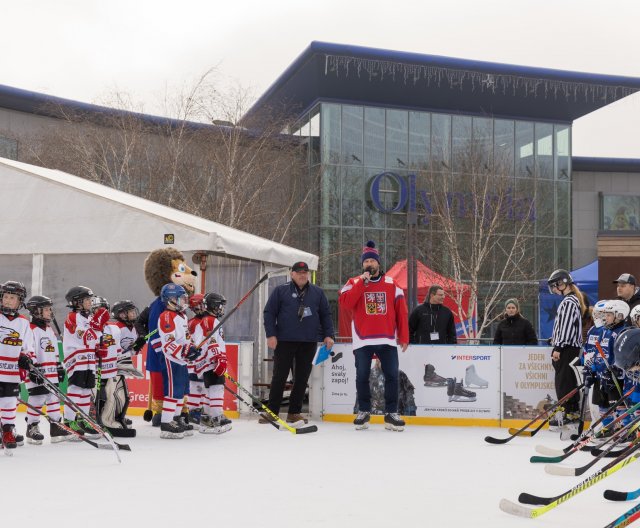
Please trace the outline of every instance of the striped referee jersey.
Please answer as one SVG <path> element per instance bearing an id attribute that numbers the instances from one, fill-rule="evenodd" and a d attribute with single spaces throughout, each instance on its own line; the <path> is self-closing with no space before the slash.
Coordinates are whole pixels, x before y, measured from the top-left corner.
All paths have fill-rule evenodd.
<path id="1" fill-rule="evenodd" d="M 554 324 L 551 343 L 554 348 L 563 348 L 569 346 L 578 348 L 582 346 L 582 318 L 579 300 L 574 293 L 570 293 L 563 298 L 558 308 Z"/>

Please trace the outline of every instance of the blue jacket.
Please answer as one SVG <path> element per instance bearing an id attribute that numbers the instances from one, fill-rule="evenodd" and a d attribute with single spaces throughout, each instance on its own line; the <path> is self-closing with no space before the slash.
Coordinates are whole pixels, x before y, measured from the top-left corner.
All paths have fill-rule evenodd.
<path id="1" fill-rule="evenodd" d="M 334 337 L 334 330 L 330 307 L 326 297 L 322 289 L 309 283 L 305 291 L 301 302 L 295 283 L 291 281 L 276 288 L 271 294 L 264 309 L 264 324 L 267 337 L 275 336 L 280 341 L 307 342 L 321 342 L 327 337 Z M 305 313 L 301 321 L 298 314 L 301 305 Z"/>

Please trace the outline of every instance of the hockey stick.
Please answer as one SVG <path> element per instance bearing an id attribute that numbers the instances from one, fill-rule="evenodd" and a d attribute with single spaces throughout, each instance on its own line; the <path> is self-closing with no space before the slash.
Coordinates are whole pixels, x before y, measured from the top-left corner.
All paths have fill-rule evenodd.
<path id="1" fill-rule="evenodd" d="M 527 430 L 523 431 L 513 428 L 509 428 L 508 432 L 513 435 L 525 437 L 532 437 L 536 435 L 538 431 L 544 427 L 556 414 L 560 412 L 564 412 L 564 407 L 559 406 L 550 414 L 533 430 Z"/>
<path id="2" fill-rule="evenodd" d="M 565 467 L 548 464 L 544 468 L 546 473 L 555 475 L 572 476 L 581 476 L 589 469 L 595 465 L 599 460 L 605 457 L 626 438 L 627 434 L 638 428 L 638 422 L 633 422 L 616 432 L 607 442 L 611 442 L 611 445 L 606 449 L 601 451 L 588 463 L 580 467 L 574 468 Z M 638 444 L 637 437 L 632 443 L 621 451 L 616 452 L 616 456 L 621 456 L 625 454 L 629 454 L 631 448 Z"/>
<path id="3" fill-rule="evenodd" d="M 589 388 L 585 383 L 582 393 L 582 400 L 581 405 L 579 422 L 578 426 L 577 435 L 580 436 L 584 430 L 584 426 L 585 420 L 584 420 L 586 405 L 588 399 L 589 393 Z"/>
<path id="4" fill-rule="evenodd" d="M 605 428 L 599 430 L 594 432 L 593 429 L 609 414 L 606 413 L 591 427 L 581 435 L 579 439 L 563 450 L 556 450 L 548 448 L 544 446 L 536 446 L 537 451 L 549 456 L 535 456 L 531 457 L 530 462 L 535 463 L 556 463 L 564 460 L 574 453 L 582 449 L 591 441 L 601 437 Z M 633 407 L 610 422 L 607 427 L 612 426 L 621 421 L 632 412 L 640 407 L 640 402 Z M 607 439 L 597 447 L 601 447 L 611 439 Z M 589 448 L 589 451 L 594 450 Z"/>
<path id="5" fill-rule="evenodd" d="M 63 420 L 57 422 L 51 418 L 48 414 L 44 413 L 41 409 L 36 408 L 27 402 L 20 399 L 17 399 L 19 403 L 24 405 L 28 408 L 42 416 L 51 424 L 53 424 L 74 435 L 79 439 L 91 445 L 96 448 L 101 449 L 107 449 L 112 450 L 112 447 L 108 444 L 100 444 L 91 440 L 90 440 L 83 435 L 66 425 Z M 119 462 L 121 462 L 119 457 L 116 452 L 117 457 Z"/>
<path id="6" fill-rule="evenodd" d="M 549 419 L 552 412 L 570 399 L 581 389 L 583 385 L 576 387 L 548 409 L 545 410 L 540 413 L 524 426 L 512 433 L 509 437 L 501 439 L 490 436 L 486 436 L 484 440 L 489 443 L 494 444 L 502 444 L 506 443 L 525 432 L 527 428 L 537 421 L 544 418 L 545 422 L 543 424 Z"/>
<path id="7" fill-rule="evenodd" d="M 529 508 L 520 504 L 515 503 L 507 499 L 501 499 L 499 506 L 502 511 L 514 515 L 527 518 L 536 518 L 546 513 L 607 477 L 640 458 L 640 443 L 632 447 L 632 451 L 623 457 L 619 457 L 589 477 L 566 492 L 555 497 L 548 498 L 535 496 L 525 493 L 520 494 L 518 501 L 527 504 L 544 504 L 536 508 Z"/>
<path id="8" fill-rule="evenodd" d="M 637 499 L 640 495 L 640 488 L 629 492 L 623 492 L 612 490 L 606 490 L 603 494 L 604 498 L 611 501 L 628 501 Z"/>
<path id="9" fill-rule="evenodd" d="M 630 509 L 622 515 L 610 523 L 603 528 L 621 528 L 627 526 L 632 523 L 640 517 L 640 503 Z"/>
<path id="10" fill-rule="evenodd" d="M 624 396 L 610 406 L 605 413 L 600 416 L 600 418 L 591 424 L 590 428 L 573 438 L 574 442 L 562 450 L 553 449 L 540 445 L 536 446 L 536 451 L 541 454 L 553 457 L 561 456 L 566 453 L 572 450 L 576 445 L 589 436 L 596 435 L 595 428 L 606 419 L 609 415 L 615 411 L 624 398 L 628 397 L 636 389 L 633 387 L 623 395 Z M 634 410 L 639 407 L 634 406 Z"/>
<path id="11" fill-rule="evenodd" d="M 49 389 L 49 391 L 57 395 L 60 400 L 65 406 L 67 405 L 89 423 L 93 429 L 95 429 L 116 451 L 119 449 L 129 451 L 131 450 L 129 445 L 125 444 L 121 444 L 114 441 L 110 434 L 107 433 L 78 406 L 59 389 L 59 387 L 48 380 L 42 371 L 32 364 L 30 370 L 34 372 L 45 387 Z"/>
<path id="12" fill-rule="evenodd" d="M 284 427 L 293 434 L 302 434 L 316 432 L 318 429 L 316 425 L 312 425 L 296 428 L 291 426 L 284 421 L 250 392 L 242 386 L 232 376 L 225 372 L 224 377 L 234 384 L 244 393 L 248 395 L 255 404 L 259 405 L 263 412 L 267 413 L 280 427 Z"/>
<path id="13" fill-rule="evenodd" d="M 263 282 L 268 279 L 270 275 L 289 269 L 284 267 L 265 273 L 258 281 L 238 302 L 228 313 L 224 315 L 214 327 L 201 341 L 197 346 L 197 348 L 201 348 L 230 317 L 249 297 L 259 286 Z"/>
<path id="14" fill-rule="evenodd" d="M 610 374 L 619 394 L 622 396 L 623 393 L 616 376 L 609 363 L 599 342 L 596 339 L 595 344 L 599 354 L 603 360 L 607 369 Z M 626 402 L 625 403 L 626 406 Z"/>

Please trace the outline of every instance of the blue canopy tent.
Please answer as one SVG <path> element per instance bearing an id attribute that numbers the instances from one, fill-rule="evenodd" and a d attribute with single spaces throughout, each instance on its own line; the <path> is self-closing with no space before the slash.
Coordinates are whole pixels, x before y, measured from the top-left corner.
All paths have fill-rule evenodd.
<path id="1" fill-rule="evenodd" d="M 549 292 L 546 279 L 539 282 L 539 339 L 546 339 L 551 337 L 556 312 L 561 299 L 560 295 L 554 295 Z M 573 279 L 582 292 L 586 294 L 589 300 L 589 304 L 592 305 L 598 300 L 598 261 L 596 260 L 591 263 L 583 267 L 577 269 L 570 272 Z"/>

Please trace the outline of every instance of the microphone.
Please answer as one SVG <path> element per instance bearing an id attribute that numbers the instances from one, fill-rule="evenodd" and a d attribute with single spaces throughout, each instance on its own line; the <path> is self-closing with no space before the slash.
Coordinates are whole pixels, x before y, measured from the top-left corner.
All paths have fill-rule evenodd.
<path id="1" fill-rule="evenodd" d="M 369 272 L 371 275 L 372 271 L 372 270 L 370 266 L 364 269 L 365 272 Z M 364 280 L 364 284 L 365 286 L 369 283 L 369 279 L 365 278 Z"/>

